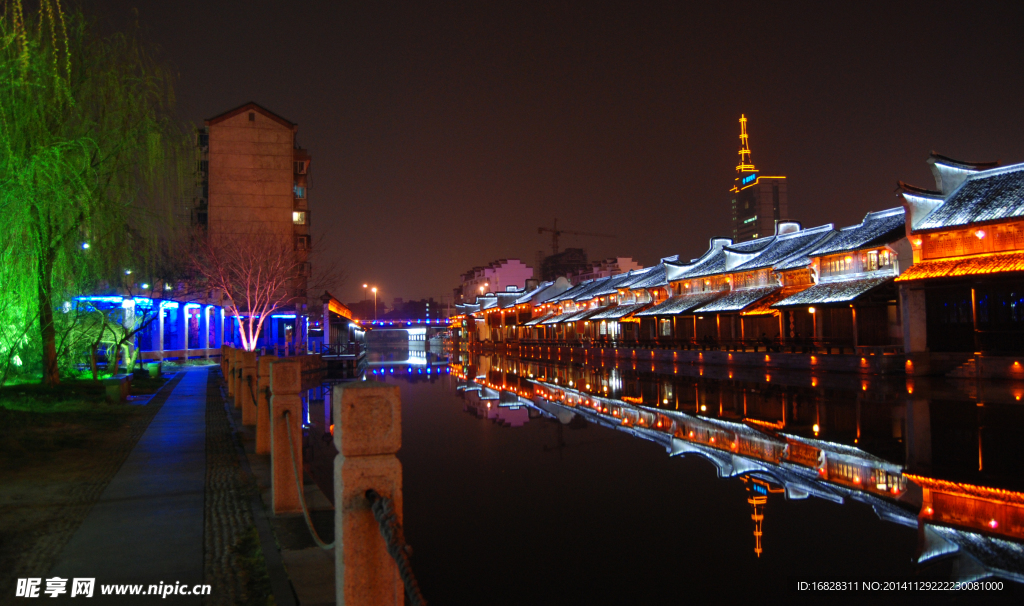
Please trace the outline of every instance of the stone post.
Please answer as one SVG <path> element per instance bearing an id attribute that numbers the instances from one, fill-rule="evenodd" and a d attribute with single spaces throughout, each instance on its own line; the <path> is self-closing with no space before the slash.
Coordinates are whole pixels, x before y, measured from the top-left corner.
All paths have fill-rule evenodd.
<path id="1" fill-rule="evenodd" d="M 247 353 L 244 349 L 238 348 L 235 353 L 235 362 L 234 360 L 235 371 L 233 375 L 234 389 L 234 397 L 233 404 L 236 409 L 241 408 L 242 400 L 243 370 L 243 356 Z"/>
<path id="2" fill-rule="evenodd" d="M 388 553 L 365 493 L 370 489 L 391 500 L 398 522 L 403 520 L 402 469 L 396 455 L 401 445 L 401 407 L 399 387 L 368 381 L 335 386 L 331 399 L 334 423 L 334 440 L 338 453 L 334 467 L 335 512 L 336 604 L 354 606 L 377 604 L 400 605 L 404 603 L 404 589 L 395 562 Z"/>
<path id="3" fill-rule="evenodd" d="M 234 348 L 227 348 L 227 360 L 226 365 L 227 371 L 225 375 L 229 399 L 234 401 L 235 387 L 235 382 L 234 378 L 236 367 L 237 350 Z"/>
<path id="4" fill-rule="evenodd" d="M 259 359 L 257 377 L 257 405 L 256 428 L 255 453 L 263 455 L 270 454 L 271 450 L 270 403 L 267 391 L 270 386 L 271 363 L 279 359 L 274 356 L 263 355 Z"/>
<path id="5" fill-rule="evenodd" d="M 291 430 L 295 454 L 295 466 L 302 474 L 302 435 L 301 420 L 302 406 L 300 393 L 301 389 L 301 368 L 299 362 L 294 360 L 278 360 L 271 363 L 271 376 L 270 380 L 272 393 L 270 405 L 271 457 L 271 485 L 272 505 L 274 514 L 302 512 L 292 462 L 292 453 L 286 431 Z M 286 411 L 290 413 L 287 421 L 285 415 Z M 300 476 L 299 484 L 303 483 Z"/>
<path id="6" fill-rule="evenodd" d="M 257 416 L 257 408 L 254 404 L 255 400 L 255 395 L 254 391 L 257 386 L 257 359 L 255 351 L 245 351 L 241 353 L 242 361 L 241 368 L 242 370 L 240 382 L 242 420 L 242 425 L 255 425 Z"/>

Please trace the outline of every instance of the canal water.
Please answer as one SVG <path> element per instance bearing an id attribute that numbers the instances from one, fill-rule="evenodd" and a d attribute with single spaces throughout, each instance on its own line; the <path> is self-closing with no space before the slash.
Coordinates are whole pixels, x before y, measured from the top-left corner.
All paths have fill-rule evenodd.
<path id="1" fill-rule="evenodd" d="M 402 395 L 405 533 L 414 550 L 413 565 L 426 597 L 435 604 L 670 604 L 740 598 L 798 596 L 793 589 L 800 580 L 948 580 L 973 566 L 971 558 L 945 557 L 918 564 L 923 538 L 917 522 L 921 490 L 901 479 L 899 469 L 963 482 L 1020 491 L 1022 484 L 1018 437 L 1024 428 L 1023 385 L 1006 384 L 981 390 L 977 385 L 848 375 L 772 374 L 737 368 L 607 361 L 581 365 L 562 362 L 393 350 L 372 352 L 365 378 L 399 386 Z M 737 457 L 757 436 L 821 447 L 833 461 L 828 482 L 767 452 Z M 1020 543 L 1010 543 L 1000 565 L 1023 575 Z M 664 433 L 670 421 L 681 440 Z"/>

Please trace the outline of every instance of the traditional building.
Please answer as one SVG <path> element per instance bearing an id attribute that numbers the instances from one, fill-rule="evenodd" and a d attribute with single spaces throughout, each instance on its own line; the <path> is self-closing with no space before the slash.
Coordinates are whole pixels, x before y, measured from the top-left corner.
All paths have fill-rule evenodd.
<path id="1" fill-rule="evenodd" d="M 900 183 L 906 211 L 906 229 L 913 245 L 915 264 L 898 278 L 903 311 L 903 327 L 908 355 L 908 371 L 920 373 L 942 371 L 944 366 L 968 363 L 979 376 L 1024 376 L 1019 358 L 1024 349 L 1024 164 L 999 167 L 994 163 L 961 162 L 933 153 L 928 161 L 936 180 L 934 191 Z"/>
<path id="2" fill-rule="evenodd" d="M 751 160 L 751 154 L 746 127 L 747 119 L 742 114 L 740 120 L 741 131 L 740 136 L 739 163 L 736 168 L 737 174 L 731 192 L 730 204 L 733 242 L 740 242 L 769 236 L 775 233 L 775 223 L 788 220 L 788 205 L 786 176 L 767 176 L 759 174 Z"/>

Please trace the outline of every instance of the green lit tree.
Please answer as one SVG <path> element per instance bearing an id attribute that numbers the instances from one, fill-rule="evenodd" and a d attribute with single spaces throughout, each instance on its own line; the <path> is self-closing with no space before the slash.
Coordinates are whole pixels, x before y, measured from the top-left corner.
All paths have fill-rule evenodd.
<path id="1" fill-rule="evenodd" d="M 173 96 L 170 72 L 154 58 L 134 27 L 126 32 L 102 36 L 82 13 L 64 10 L 58 0 L 40 0 L 38 10 L 28 11 L 19 0 L 6 0 L 0 20 L 0 207 L 7 229 L 18 236 L 18 251 L 10 256 L 11 270 L 22 276 L 12 308 L 39 327 L 32 339 L 38 349 L 43 383 L 50 386 L 61 381 L 60 356 L 69 353 L 69 315 L 59 310 L 76 294 L 100 288 L 115 289 L 122 284 L 127 267 L 139 274 L 157 262 L 156 243 L 174 234 L 174 209 L 183 207 L 182 198 L 189 189 L 194 157 L 181 128 L 172 117 Z"/>

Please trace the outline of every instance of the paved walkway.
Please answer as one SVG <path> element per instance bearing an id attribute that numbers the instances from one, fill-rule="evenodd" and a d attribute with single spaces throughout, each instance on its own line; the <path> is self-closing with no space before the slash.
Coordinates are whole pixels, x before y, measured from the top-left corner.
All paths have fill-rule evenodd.
<path id="1" fill-rule="evenodd" d="M 87 517 L 65 547 L 51 574 L 65 578 L 95 578 L 97 588 L 91 603 L 104 603 L 98 585 L 118 583 L 152 584 L 180 582 L 192 586 L 204 582 L 204 496 L 206 473 L 206 404 L 208 368 L 186 369 L 185 374 Z M 173 603 L 200 603 L 200 598 L 174 596 Z M 128 604 L 132 598 L 125 596 L 109 596 L 110 603 Z"/>

